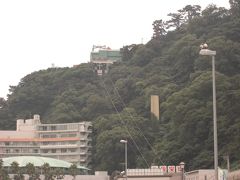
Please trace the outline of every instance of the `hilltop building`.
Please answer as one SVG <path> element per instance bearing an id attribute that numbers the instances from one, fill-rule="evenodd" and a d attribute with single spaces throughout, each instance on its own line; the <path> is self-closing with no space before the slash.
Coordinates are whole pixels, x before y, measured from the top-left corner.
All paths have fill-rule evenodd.
<path id="1" fill-rule="evenodd" d="M 112 64 L 116 62 L 121 61 L 122 57 L 120 51 L 121 50 L 112 50 L 111 48 L 104 46 L 96 46 L 94 45 L 92 49 L 92 51 L 90 57 L 90 62 L 94 64 L 94 68 L 96 72 L 98 75 L 102 75 L 108 73 L 109 67 Z"/>
<path id="2" fill-rule="evenodd" d="M 16 125 L 16 131 L 0 131 L 0 158 L 18 156 L 40 156 L 53 158 L 62 160 L 84 166 L 88 166 L 91 160 L 91 143 L 92 123 L 87 121 L 76 123 L 54 124 L 41 124 L 39 115 L 34 115 L 32 119 L 22 120 L 24 119 L 18 119 Z"/>

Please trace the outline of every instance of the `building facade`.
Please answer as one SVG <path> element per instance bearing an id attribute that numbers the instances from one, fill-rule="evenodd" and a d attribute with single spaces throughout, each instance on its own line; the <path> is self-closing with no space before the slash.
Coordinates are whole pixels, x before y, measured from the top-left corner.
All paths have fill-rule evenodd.
<path id="1" fill-rule="evenodd" d="M 215 178 L 215 170 L 213 169 L 198 169 L 200 170 L 196 170 L 188 172 L 185 173 L 185 180 L 214 180 Z M 228 175 L 228 171 L 225 169 L 223 169 L 219 168 L 218 171 L 218 179 L 221 180 L 225 180 L 229 179 Z"/>
<path id="2" fill-rule="evenodd" d="M 33 119 L 29 119 L 25 120 L 21 119 L 17 120 L 16 127 L 16 131 L 0 131 L 0 158 L 6 157 L 26 155 L 36 156 L 40 156 L 49 157 L 66 161 L 80 165 L 84 166 L 88 166 L 91 161 L 91 151 L 92 147 L 91 144 L 92 140 L 91 136 L 92 132 L 92 123 L 87 121 L 76 123 L 54 124 L 41 124 L 39 115 L 34 115 Z"/>
<path id="3" fill-rule="evenodd" d="M 108 47 L 104 46 L 96 46 L 94 45 L 92 49 L 92 51 L 90 55 L 90 62 L 93 63 L 95 72 L 100 76 L 105 74 L 108 73 L 110 65 L 116 62 L 118 62 L 122 60 L 122 56 L 120 52 L 120 50 L 114 50 Z"/>

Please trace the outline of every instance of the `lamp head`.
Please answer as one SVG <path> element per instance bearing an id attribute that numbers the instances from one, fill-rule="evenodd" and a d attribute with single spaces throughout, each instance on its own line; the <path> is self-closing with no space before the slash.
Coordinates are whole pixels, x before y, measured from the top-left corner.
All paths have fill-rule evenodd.
<path id="1" fill-rule="evenodd" d="M 123 171 L 119 174 L 124 175 L 125 173 L 125 171 Z"/>
<path id="2" fill-rule="evenodd" d="M 120 143 L 127 143 L 127 140 L 120 140 Z"/>
<path id="3" fill-rule="evenodd" d="M 200 46 L 201 49 L 208 49 L 208 45 L 206 43 L 202 43 Z"/>
<path id="4" fill-rule="evenodd" d="M 181 169 L 184 169 L 185 163 L 184 162 L 180 162 L 180 164 L 179 164 Z"/>

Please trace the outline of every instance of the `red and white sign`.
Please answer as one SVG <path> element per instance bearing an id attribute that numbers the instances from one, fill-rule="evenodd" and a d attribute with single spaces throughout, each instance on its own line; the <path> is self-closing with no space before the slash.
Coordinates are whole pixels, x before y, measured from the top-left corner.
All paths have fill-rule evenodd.
<path id="1" fill-rule="evenodd" d="M 175 173 L 175 166 L 168 166 L 168 173 Z"/>
<path id="2" fill-rule="evenodd" d="M 159 166 L 159 167 L 161 171 L 161 172 L 166 173 L 167 173 L 167 166 Z"/>

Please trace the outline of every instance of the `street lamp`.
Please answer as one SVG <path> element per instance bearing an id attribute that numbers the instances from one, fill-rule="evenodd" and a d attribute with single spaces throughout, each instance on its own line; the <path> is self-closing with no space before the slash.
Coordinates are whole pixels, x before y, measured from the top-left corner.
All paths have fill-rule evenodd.
<path id="1" fill-rule="evenodd" d="M 124 143 L 125 145 L 125 174 L 126 180 L 128 179 L 127 174 L 127 140 L 120 140 L 120 143 Z"/>
<path id="2" fill-rule="evenodd" d="M 185 163 L 184 162 L 180 162 L 180 165 L 179 163 L 182 174 L 182 180 L 184 180 L 184 171 Z"/>
<path id="3" fill-rule="evenodd" d="M 218 180 L 218 150 L 217 133 L 217 121 L 216 104 L 216 93 L 215 76 L 215 59 L 216 51 L 209 50 L 207 45 L 205 42 L 205 44 L 200 45 L 201 49 L 199 53 L 200 55 L 211 56 L 212 58 L 212 74 L 213 98 L 213 118 L 214 142 L 214 160 L 215 176 L 215 180 Z"/>

